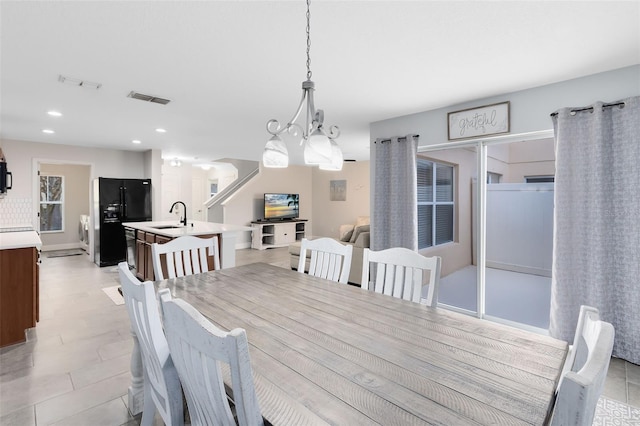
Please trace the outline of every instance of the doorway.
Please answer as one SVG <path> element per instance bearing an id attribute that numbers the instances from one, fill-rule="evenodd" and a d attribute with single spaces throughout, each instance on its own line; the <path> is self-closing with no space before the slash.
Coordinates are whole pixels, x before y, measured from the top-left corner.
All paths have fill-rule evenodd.
<path id="1" fill-rule="evenodd" d="M 424 255 L 438 255 L 443 257 L 443 272 L 441 280 L 439 303 L 450 309 L 540 332 L 547 333 L 549 321 L 553 228 L 553 182 L 526 183 L 531 176 L 553 176 L 555 169 L 552 130 L 525 135 L 511 135 L 486 139 L 435 145 L 419 149 L 419 155 L 447 160 L 455 166 L 457 178 L 455 212 L 456 232 L 454 242 L 425 251 Z"/>
<path id="2" fill-rule="evenodd" d="M 34 194 L 34 212 L 36 229 L 41 231 L 40 237 L 43 244 L 42 251 L 80 249 L 92 258 L 92 248 L 93 235 L 91 223 L 91 184 L 92 164 L 75 163 L 57 160 L 35 160 Z M 46 212 L 50 210 L 55 211 L 56 224 L 48 224 Z M 55 194 L 47 190 L 49 182 L 56 183 Z M 51 202 L 58 204 L 51 209 Z"/>

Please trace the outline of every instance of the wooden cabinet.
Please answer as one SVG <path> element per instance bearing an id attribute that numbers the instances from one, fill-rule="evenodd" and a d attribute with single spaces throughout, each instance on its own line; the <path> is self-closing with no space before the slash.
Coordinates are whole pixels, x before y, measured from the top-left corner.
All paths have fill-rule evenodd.
<path id="1" fill-rule="evenodd" d="M 144 272 L 143 280 L 149 280 L 154 281 L 153 261 L 151 245 L 156 242 L 155 239 L 156 235 L 152 233 L 145 232 L 144 255 L 144 268 L 141 268 Z"/>
<path id="2" fill-rule="evenodd" d="M 5 346 L 26 341 L 25 330 L 34 327 L 39 319 L 39 281 L 38 249 L 34 247 L 21 248 L 0 250 L 0 346 Z"/>
<path id="3" fill-rule="evenodd" d="M 136 230 L 136 277 L 142 281 L 154 281 L 155 277 L 153 265 L 153 260 L 151 246 L 154 243 L 163 244 L 173 239 L 174 238 L 143 231 Z M 214 270 L 213 259 L 211 256 L 209 259 L 209 266 L 210 270 Z M 200 238 L 211 238 L 215 235 L 196 235 Z M 219 234 L 218 238 L 219 250 L 221 242 Z"/>
<path id="4" fill-rule="evenodd" d="M 136 240 L 136 277 L 141 280 L 143 280 L 145 275 L 145 261 L 146 257 L 145 252 L 145 248 L 146 244 L 143 237 L 142 239 L 138 238 Z M 142 233 L 138 230 L 138 234 Z"/>
<path id="5" fill-rule="evenodd" d="M 301 241 L 305 236 L 305 231 L 306 221 L 290 221 L 279 223 L 252 222 L 252 248 L 262 250 L 274 247 L 284 247 L 296 241 Z"/>

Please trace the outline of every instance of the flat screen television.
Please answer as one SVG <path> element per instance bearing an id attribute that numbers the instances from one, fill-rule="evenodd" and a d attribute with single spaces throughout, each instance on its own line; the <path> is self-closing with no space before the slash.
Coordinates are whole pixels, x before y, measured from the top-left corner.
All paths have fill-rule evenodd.
<path id="1" fill-rule="evenodd" d="M 278 220 L 295 219 L 299 217 L 299 194 L 271 193 L 264 193 L 264 220 Z"/>

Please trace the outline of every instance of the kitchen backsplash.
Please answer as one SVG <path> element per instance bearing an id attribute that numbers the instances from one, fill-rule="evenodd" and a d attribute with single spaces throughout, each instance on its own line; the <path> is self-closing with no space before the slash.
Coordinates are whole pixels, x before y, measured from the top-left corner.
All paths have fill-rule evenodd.
<path id="1" fill-rule="evenodd" d="M 0 228 L 13 228 L 18 227 L 33 228 L 32 203 L 32 199 L 28 198 L 11 198 L 6 196 L 0 198 Z"/>

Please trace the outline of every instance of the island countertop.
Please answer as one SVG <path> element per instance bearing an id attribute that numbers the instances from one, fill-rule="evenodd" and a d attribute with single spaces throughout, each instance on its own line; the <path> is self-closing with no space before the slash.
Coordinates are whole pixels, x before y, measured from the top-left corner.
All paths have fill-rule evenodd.
<path id="1" fill-rule="evenodd" d="M 154 276 L 152 264 L 151 249 L 151 244 L 155 242 L 165 243 L 167 239 L 171 240 L 183 236 L 205 236 L 218 235 L 218 240 L 220 247 L 220 259 L 222 268 L 229 268 L 235 266 L 236 237 L 241 232 L 253 231 L 251 227 L 246 226 L 198 221 L 188 222 L 186 227 L 174 220 L 161 221 L 129 222 L 122 223 L 124 227 L 143 232 L 142 237 L 137 232 L 136 241 L 136 273 L 139 278 L 145 280 L 153 280 Z M 158 241 L 158 237 L 164 237 L 164 241 Z"/>
<path id="2" fill-rule="evenodd" d="M 6 232 L 0 233 L 0 249 L 11 249 L 33 247 L 41 250 L 42 243 L 38 233 L 34 231 L 22 231 L 18 232 Z"/>
<path id="3" fill-rule="evenodd" d="M 191 221 L 185 226 L 175 221 L 147 221 L 143 222 L 124 222 L 122 226 L 167 237 L 174 238 L 186 235 L 192 235 L 196 236 L 200 235 L 219 234 L 225 234 L 246 231 L 251 231 L 252 227 L 237 225 L 198 221 Z"/>

